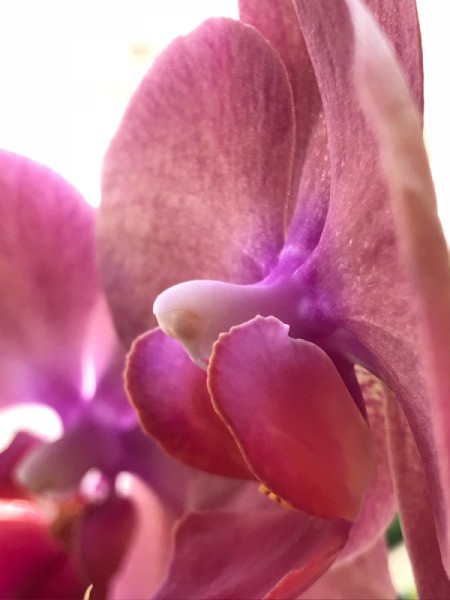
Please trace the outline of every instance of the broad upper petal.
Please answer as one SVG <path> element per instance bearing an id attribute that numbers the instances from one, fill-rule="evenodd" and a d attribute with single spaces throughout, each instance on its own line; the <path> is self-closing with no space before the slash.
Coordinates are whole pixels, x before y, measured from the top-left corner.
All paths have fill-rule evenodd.
<path id="1" fill-rule="evenodd" d="M 0 405 L 16 402 L 39 400 L 67 411 L 71 402 L 76 402 L 76 396 L 81 384 L 82 350 L 87 324 L 99 293 L 94 262 L 94 213 L 76 190 L 60 177 L 46 168 L 20 156 L 1 150 L 0 155 L 0 327 L 0 349 L 2 358 L 0 366 Z"/>
<path id="2" fill-rule="evenodd" d="M 231 434 L 213 407 L 206 385 L 206 373 L 192 362 L 179 342 L 163 334 L 161 330 L 157 329 L 142 336 L 135 341 L 127 361 L 126 382 L 128 392 L 146 432 L 156 439 L 168 453 L 190 465 L 213 473 L 234 477 L 252 477 Z"/>
<path id="3" fill-rule="evenodd" d="M 183 280 L 203 278 L 247 283 L 261 280 L 274 265 L 283 243 L 285 215 L 290 183 L 294 146 L 294 124 L 292 94 L 286 71 L 279 57 L 256 30 L 231 20 L 215 19 L 206 22 L 190 35 L 175 40 L 157 60 L 134 96 L 106 155 L 103 176 L 103 197 L 99 218 L 99 251 L 105 287 L 121 337 L 128 343 L 156 323 L 150 311 L 152 302 L 162 290 Z"/>
<path id="4" fill-rule="evenodd" d="M 324 160 L 328 151 L 325 125 L 322 112 L 322 105 L 315 75 L 305 43 L 294 3 L 290 0 L 282 0 L 275 2 L 268 0 L 239 0 L 240 19 L 258 29 L 280 54 L 288 73 L 293 93 L 296 122 L 294 164 L 289 205 L 287 217 L 289 223 L 295 210 L 294 227 L 298 234 L 296 241 L 297 256 L 304 259 L 317 243 L 326 214 L 328 203 L 328 181 L 324 167 Z M 317 173 L 316 165 L 321 172 Z"/>
<path id="5" fill-rule="evenodd" d="M 257 317 L 245 324 L 232 328 L 229 333 L 221 335 L 214 346 L 208 370 L 208 384 L 215 407 L 225 420 L 255 476 L 270 490 L 296 508 L 321 517 L 355 520 L 361 505 L 362 497 L 373 474 L 374 462 L 374 450 L 369 428 L 329 357 L 320 348 L 309 342 L 288 337 L 288 326 L 273 318 Z"/>

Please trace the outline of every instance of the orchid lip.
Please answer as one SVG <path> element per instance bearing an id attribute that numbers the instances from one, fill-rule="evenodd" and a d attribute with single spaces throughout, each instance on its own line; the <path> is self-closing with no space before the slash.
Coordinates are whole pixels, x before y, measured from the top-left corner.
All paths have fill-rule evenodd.
<path id="1" fill-rule="evenodd" d="M 193 361 L 201 367 L 205 368 L 215 342 L 221 333 L 227 332 L 234 326 L 248 321 L 258 315 L 265 316 L 276 316 L 288 324 L 297 319 L 297 304 L 288 288 L 290 284 L 286 281 L 279 281 L 270 284 L 262 282 L 254 285 L 238 285 L 217 281 L 205 280 L 203 281 L 188 281 L 169 288 L 160 294 L 154 304 L 153 310 L 161 328 L 167 335 L 176 339 L 182 344 Z"/>

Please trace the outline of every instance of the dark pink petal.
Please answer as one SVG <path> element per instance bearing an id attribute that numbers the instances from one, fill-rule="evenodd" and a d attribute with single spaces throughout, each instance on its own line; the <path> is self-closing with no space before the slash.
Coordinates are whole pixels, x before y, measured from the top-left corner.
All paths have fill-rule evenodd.
<path id="1" fill-rule="evenodd" d="M 396 64 L 375 26 L 358 2 L 333 2 L 331 10 L 328 2 L 309 3 L 298 0 L 297 4 L 305 26 L 305 34 L 322 92 L 331 146 L 334 150 L 330 158 L 333 196 L 327 221 L 312 267 L 317 282 L 335 320 L 353 334 L 372 355 L 371 365 L 396 393 L 410 424 L 427 472 L 444 563 L 449 564 L 449 532 L 450 446 L 447 400 L 449 386 L 450 278 L 446 246 L 437 215 L 433 188 L 423 144 L 419 117 Z M 416 105 L 421 105 L 421 84 L 420 43 L 414 2 L 400 3 L 402 19 L 398 18 L 399 3 L 386 3 L 384 27 L 395 40 L 395 48 L 412 89 Z M 320 22 L 323 34 L 320 43 L 314 33 Z M 337 28 L 345 33 L 336 37 Z M 413 514 L 406 510 L 405 519 Z M 410 544 L 415 544 L 411 533 Z"/>
<path id="2" fill-rule="evenodd" d="M 440 549 L 436 534 L 436 529 L 426 472 L 410 427 L 393 396 L 388 405 L 389 426 L 388 431 L 390 458 L 395 489 L 399 503 L 399 512 L 403 535 L 408 548 L 408 552 L 413 568 L 416 586 L 420 598 L 435 598 L 439 600 L 450 598 L 450 582 L 444 567 Z"/>
<path id="3" fill-rule="evenodd" d="M 326 134 L 323 119 L 318 119 L 322 111 L 322 105 L 315 75 L 305 43 L 296 10 L 292 0 L 282 0 L 275 2 L 268 0 L 239 0 L 240 20 L 257 28 L 280 54 L 288 73 L 293 93 L 296 122 L 296 144 L 288 217 L 289 221 L 298 201 L 297 211 L 301 211 L 302 235 L 305 241 L 305 250 L 311 250 L 317 239 L 311 239 L 313 233 L 319 233 L 326 213 L 327 202 L 323 202 L 317 193 L 313 193 L 307 184 L 312 182 L 311 163 L 320 164 L 323 172 L 322 157 L 318 151 L 319 134 L 311 135 L 319 128 L 326 148 Z M 320 185 L 323 174 L 315 178 L 316 185 Z M 299 195 L 299 185 L 301 181 L 301 192 Z M 310 158 L 305 161 L 307 154 Z M 304 193 L 308 187 L 308 194 Z"/>
<path id="4" fill-rule="evenodd" d="M 52 599 L 81 598 L 86 587 L 75 571 L 74 565 L 68 553 L 51 536 L 48 522 L 44 520 L 30 502 L 0 502 L 0 598 Z"/>
<path id="5" fill-rule="evenodd" d="M 232 477 L 251 477 L 247 467 L 232 436 L 219 416 L 214 411 L 206 385 L 206 375 L 204 371 L 192 363 L 180 343 L 156 329 L 140 337 L 134 344 L 128 359 L 126 373 L 126 383 L 129 395 L 139 414 L 140 419 L 146 431 L 160 443 L 166 451 L 190 465 L 211 472 Z"/>
<path id="6" fill-rule="evenodd" d="M 156 323 L 150 311 L 152 302 L 162 290 L 183 280 L 205 278 L 246 283 L 261 280 L 274 265 L 283 243 L 285 214 L 290 184 L 294 142 L 294 125 L 292 95 L 286 72 L 278 56 L 258 32 L 238 22 L 219 19 L 207 21 L 189 36 L 176 39 L 157 60 L 133 98 L 106 156 L 103 177 L 103 201 L 100 209 L 99 246 L 104 281 L 118 330 L 128 343 Z"/>
<path id="7" fill-rule="evenodd" d="M 222 334 L 214 347 L 208 371 L 208 385 L 215 405 L 229 427 L 255 476 L 269 489 L 296 508 L 324 518 L 337 517 L 354 521 L 361 506 L 362 497 L 373 474 L 374 462 L 374 450 L 369 429 L 331 360 L 320 348 L 306 341 L 288 337 L 288 326 L 273 318 L 257 317 L 246 324 L 232 328 L 228 334 Z"/>
<path id="8" fill-rule="evenodd" d="M 40 401 L 59 406 L 70 401 L 70 390 L 63 399 L 57 397 L 64 388 L 79 389 L 81 378 L 82 346 L 87 324 L 99 292 L 96 277 L 94 259 L 94 226 L 93 211 L 67 182 L 51 171 L 22 157 L 1 150 L 0 155 L 0 284 L 2 291 L 0 299 L 0 350 L 2 358 L 0 368 L 1 404 L 24 401 Z"/>
<path id="9" fill-rule="evenodd" d="M 159 501 L 151 489 L 137 478 L 133 476 L 128 497 L 132 501 L 136 514 L 136 524 L 128 547 L 122 562 L 114 577 L 110 580 L 109 597 L 120 599 L 149 598 L 161 583 L 165 576 L 171 556 L 173 541 L 172 529 L 174 522 L 174 517 L 167 509 L 167 505 Z"/>
<path id="10" fill-rule="evenodd" d="M 389 399 L 389 393 L 379 380 L 363 369 L 358 367 L 357 371 L 358 379 L 366 408 L 367 415 L 372 437 L 376 447 L 376 456 L 377 460 L 375 473 L 364 497 L 362 507 L 357 519 L 351 529 L 348 542 L 339 557 L 339 562 L 347 560 L 351 557 L 364 551 L 372 545 L 373 541 L 383 536 L 397 511 L 397 501 L 394 492 L 390 469 L 387 446 L 387 432 L 388 426 L 387 406 Z"/>
<path id="11" fill-rule="evenodd" d="M 120 566 L 133 535 L 134 529 L 137 525 L 135 510 L 132 502 L 126 498 L 122 498 L 113 494 L 100 504 L 88 506 L 80 522 L 75 543 L 75 554 L 78 558 L 80 568 L 86 580 L 93 584 L 92 598 L 105 598 L 109 582 Z"/>
<path id="12" fill-rule="evenodd" d="M 393 600 L 397 597 L 391 581 L 388 568 L 386 543 L 383 538 L 372 545 L 362 554 L 341 564 L 334 563 L 328 571 L 299 598 L 306 600 Z"/>
<path id="13" fill-rule="evenodd" d="M 292 510 L 281 508 L 260 497 L 268 506 L 240 512 L 214 510 L 188 514 L 176 530 L 174 556 L 167 579 L 153 599 L 164 600 L 181 597 L 187 600 L 208 600 L 228 598 L 242 599 L 268 597 L 277 597 L 277 589 L 283 590 L 283 598 L 294 598 L 316 580 L 332 563 L 345 541 L 348 531 L 348 523 L 338 520 L 320 520 Z M 287 582 L 282 581 L 287 574 L 291 574 Z"/>

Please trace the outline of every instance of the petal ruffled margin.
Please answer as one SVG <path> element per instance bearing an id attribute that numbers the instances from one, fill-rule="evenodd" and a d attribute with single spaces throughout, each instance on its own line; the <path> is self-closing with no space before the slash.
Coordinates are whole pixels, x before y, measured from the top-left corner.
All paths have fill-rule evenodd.
<path id="1" fill-rule="evenodd" d="M 228 334 L 221 334 L 214 346 L 208 370 L 208 385 L 214 405 L 227 424 L 255 476 L 270 490 L 297 509 L 322 518 L 342 518 L 354 521 L 359 511 L 364 493 L 373 473 L 375 459 L 370 430 L 331 360 L 323 350 L 311 343 L 288 337 L 288 326 L 273 318 L 258 317 L 246 323 L 232 328 Z"/>
<path id="2" fill-rule="evenodd" d="M 168 453 L 191 466 L 225 476 L 250 478 L 252 477 L 230 432 L 214 409 L 207 389 L 205 372 L 192 362 L 179 342 L 166 336 L 161 330 L 157 329 L 142 336 L 135 341 L 128 357 L 126 371 L 126 386 L 131 399 L 138 412 L 140 420 L 146 432 L 157 440 Z"/>
<path id="3" fill-rule="evenodd" d="M 274 265 L 284 240 L 284 223 L 290 185 L 295 133 L 292 93 L 284 65 L 268 43 L 255 29 L 231 20 L 215 19 L 206 22 L 188 36 L 175 40 L 157 60 L 133 98 L 105 158 L 103 177 L 103 198 L 99 214 L 99 251 L 104 283 L 118 330 L 127 344 L 156 323 L 148 305 L 162 290 L 183 280 L 203 278 L 248 283 L 262 279 Z"/>

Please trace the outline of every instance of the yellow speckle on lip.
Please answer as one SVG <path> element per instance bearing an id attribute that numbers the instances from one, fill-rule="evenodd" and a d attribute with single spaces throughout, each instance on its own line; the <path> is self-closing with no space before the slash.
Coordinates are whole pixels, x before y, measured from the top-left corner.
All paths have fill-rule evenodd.
<path id="1" fill-rule="evenodd" d="M 278 496 L 278 495 L 273 492 L 263 484 L 259 484 L 258 491 L 266 496 L 271 500 L 276 503 L 286 508 L 292 508 L 292 505 Z"/>

